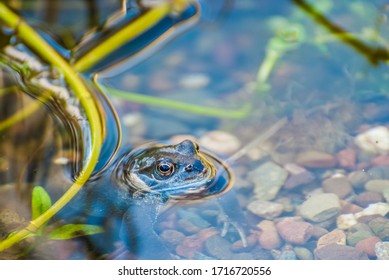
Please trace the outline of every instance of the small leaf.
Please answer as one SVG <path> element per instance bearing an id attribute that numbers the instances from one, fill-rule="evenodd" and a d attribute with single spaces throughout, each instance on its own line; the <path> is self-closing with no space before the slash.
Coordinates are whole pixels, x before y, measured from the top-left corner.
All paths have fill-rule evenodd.
<path id="1" fill-rule="evenodd" d="M 48 234 L 48 238 L 52 240 L 62 240 L 74 238 L 82 236 L 91 235 L 100 233 L 104 232 L 103 228 L 98 226 L 85 224 L 69 224 L 62 226 L 55 229 L 49 233 Z"/>
<path id="2" fill-rule="evenodd" d="M 50 208 L 52 204 L 51 199 L 49 195 L 43 187 L 39 186 L 35 186 L 32 192 L 32 219 L 34 219 L 38 217 L 48 209 Z"/>

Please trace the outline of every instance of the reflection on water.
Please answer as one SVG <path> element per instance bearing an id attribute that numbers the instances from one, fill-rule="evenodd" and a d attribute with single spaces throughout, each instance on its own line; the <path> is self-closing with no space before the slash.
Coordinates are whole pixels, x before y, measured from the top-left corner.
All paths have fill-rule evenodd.
<path id="1" fill-rule="evenodd" d="M 321 1 L 317 3 L 301 1 L 282 1 L 276 5 L 265 1 L 244 0 L 235 2 L 225 15 L 200 24 L 188 31 L 162 50 L 130 70 L 103 81 L 112 88 L 196 104 L 228 109 L 250 103 L 253 109 L 248 117 L 239 119 L 218 118 L 127 102 L 117 96 L 112 98 L 124 127 L 123 150 L 149 140 L 195 137 L 202 146 L 212 150 L 225 159 L 255 139 L 277 120 L 286 116 L 289 122 L 269 140 L 249 150 L 246 155 L 232 163 L 237 180 L 232 190 L 219 198 L 200 203 L 156 209 L 145 204 L 134 204 L 124 216 L 124 221 L 134 229 L 122 232 L 122 216 L 102 221 L 92 215 L 79 215 L 70 207 L 62 217 L 74 222 L 104 225 L 107 233 L 63 241 L 47 241 L 28 254 L 26 258 L 127 258 L 148 257 L 160 251 L 160 240 L 172 255 L 154 256 L 159 258 L 220 259 L 383 259 L 388 252 L 389 229 L 389 197 L 388 156 L 389 146 L 388 81 L 386 58 L 370 65 L 371 57 L 353 44 L 386 54 L 388 46 L 387 8 L 385 1 Z M 1 235 L 29 219 L 29 188 L 36 184 L 45 185 L 55 200 L 69 183 L 61 164 L 53 164 L 53 158 L 71 160 L 66 152 L 69 147 L 57 116 L 43 106 L 28 118 L 0 133 L 0 183 L 5 186 L 0 210 L 13 209 L 13 214 L 0 214 Z M 4 120 L 21 108 L 36 102 L 20 89 L 11 89 L 12 93 L 0 93 L 0 120 Z M 321 17 L 317 25 L 304 4 L 308 2 Z M 14 77 L 1 86 L 6 89 L 17 82 Z M 154 224 L 154 230 L 142 228 L 141 223 Z M 5 221 L 17 213 L 18 223 Z M 18 196 L 10 194 L 13 185 L 18 191 Z M 89 20 L 89 27 L 97 23 L 97 18 Z M 77 220 L 71 220 L 70 213 L 75 213 Z M 57 224 L 65 222 L 56 217 Z M 127 249 L 122 241 L 128 240 Z M 109 180 L 102 181 L 109 186 Z"/>

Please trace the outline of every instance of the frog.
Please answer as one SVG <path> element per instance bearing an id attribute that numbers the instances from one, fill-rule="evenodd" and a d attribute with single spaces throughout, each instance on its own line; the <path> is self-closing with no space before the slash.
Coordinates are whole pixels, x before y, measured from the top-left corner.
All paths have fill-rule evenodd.
<path id="1" fill-rule="evenodd" d="M 160 214 L 175 203 L 190 203 L 218 196 L 230 189 L 233 184 L 233 175 L 229 167 L 216 157 L 200 149 L 196 143 L 190 140 L 185 140 L 179 143 L 154 143 L 136 148 L 124 147 L 119 156 L 122 134 L 118 118 L 112 104 L 96 81 L 98 76 L 116 65 L 116 61 L 122 62 L 123 57 L 111 60 L 111 56 L 102 56 L 100 61 L 94 61 L 92 65 L 81 66 L 94 51 L 118 33 L 120 29 L 130 27 L 134 22 L 130 16 L 124 16 L 102 32 L 98 31 L 81 43 L 71 52 L 62 46 L 46 33 L 41 31 L 42 37 L 64 58 L 81 74 L 82 80 L 91 91 L 102 112 L 99 117 L 103 127 L 104 146 L 94 172 L 82 189 L 80 194 L 56 216 L 66 220 L 82 218 L 89 223 L 103 226 L 112 220 L 114 224 L 102 235 L 91 236 L 91 240 L 96 244 L 101 243 L 101 252 L 111 252 L 114 241 L 121 241 L 127 249 L 140 258 L 159 258 L 164 259 L 172 257 L 153 229 Z M 69 99 L 75 99 L 61 76 L 53 69 L 54 74 L 46 70 L 51 68 L 31 50 L 18 40 L 13 40 L 13 36 L 18 36 L 16 31 L 4 34 L 6 40 L 10 44 L 2 55 L 5 61 L 13 60 L 9 71 L 23 73 L 23 81 L 15 79 L 27 89 L 29 95 L 44 102 L 64 128 L 72 128 L 69 133 L 69 147 L 78 143 L 85 145 L 76 151 L 84 154 L 77 160 L 77 166 L 72 165 L 70 177 L 74 182 L 81 173 L 83 165 L 88 157 L 88 134 L 89 128 L 82 110 L 76 110 L 79 103 L 70 104 Z M 188 6 L 189 15 L 183 12 L 181 17 L 169 15 L 152 29 L 146 31 L 145 35 L 135 39 L 139 48 L 130 48 L 130 60 L 138 54 L 154 46 L 146 39 L 160 29 L 155 40 L 166 35 L 177 25 L 189 24 L 200 15 L 195 0 L 193 5 Z M 165 4 L 141 13 L 137 19 L 141 23 L 151 12 L 165 10 Z M 37 69 L 30 72 L 23 70 L 25 65 L 38 65 Z M 74 131 L 82 131 L 83 139 L 79 138 L 73 139 Z M 148 253 L 143 247 L 160 248 L 154 250 L 158 255 Z M 42 92 L 54 92 L 49 96 L 40 95 Z M 26 76 L 25 72 L 30 73 L 30 77 Z M 87 46 L 93 46 L 91 51 Z"/>
<path id="2" fill-rule="evenodd" d="M 171 259 L 173 256 L 155 231 L 154 227 L 160 214 L 174 204 L 192 203 L 219 196 L 228 191 L 233 184 L 233 173 L 223 162 L 209 152 L 201 150 L 198 144 L 191 140 L 185 140 L 176 144 L 155 142 L 146 144 L 124 153 L 102 174 L 90 180 L 86 185 L 77 199 L 67 208 L 58 215 L 65 219 L 83 216 L 88 223 L 105 227 L 106 232 L 100 235 L 89 237 L 95 250 L 101 255 L 107 254 L 115 249 L 113 244 L 120 242 L 134 257 L 142 259 Z"/>

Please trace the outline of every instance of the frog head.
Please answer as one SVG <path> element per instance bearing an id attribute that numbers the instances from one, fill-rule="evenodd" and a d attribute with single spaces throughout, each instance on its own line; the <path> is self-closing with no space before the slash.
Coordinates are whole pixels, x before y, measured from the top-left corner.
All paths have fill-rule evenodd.
<path id="1" fill-rule="evenodd" d="M 200 150 L 198 145 L 194 142 L 190 140 L 185 140 L 177 145 L 151 144 L 143 146 L 124 155 L 119 162 L 114 173 L 115 178 L 121 188 L 129 192 L 135 196 L 144 196 L 150 194 L 161 196 L 164 200 L 190 200 L 202 198 L 206 196 L 224 191 L 225 185 L 216 187 L 215 181 L 219 176 L 218 164 L 214 157 L 207 153 Z"/>

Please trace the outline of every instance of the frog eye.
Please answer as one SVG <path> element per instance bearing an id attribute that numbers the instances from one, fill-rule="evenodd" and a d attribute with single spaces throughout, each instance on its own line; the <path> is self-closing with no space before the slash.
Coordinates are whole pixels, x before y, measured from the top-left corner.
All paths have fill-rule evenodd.
<path id="1" fill-rule="evenodd" d="M 157 166 L 157 170 L 159 174 L 163 176 L 167 176 L 171 175 L 174 171 L 174 167 L 173 163 L 164 161 L 163 162 L 159 162 Z"/>

